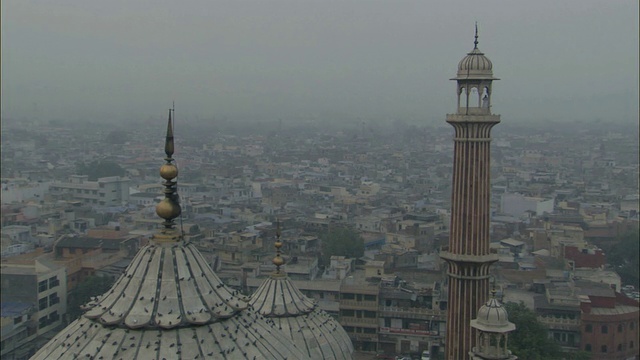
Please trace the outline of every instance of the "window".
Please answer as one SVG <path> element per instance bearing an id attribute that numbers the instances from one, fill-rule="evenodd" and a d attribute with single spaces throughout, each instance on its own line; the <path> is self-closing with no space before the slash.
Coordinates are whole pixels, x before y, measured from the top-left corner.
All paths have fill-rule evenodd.
<path id="1" fill-rule="evenodd" d="M 601 333 L 604 334 L 608 334 L 608 326 L 606 325 L 602 325 L 601 328 Z"/>
<path id="2" fill-rule="evenodd" d="M 622 344 L 618 344 L 617 348 L 617 352 L 618 350 L 619 352 L 622 351 Z"/>
<path id="3" fill-rule="evenodd" d="M 602 353 L 606 353 L 607 351 L 607 347 L 606 345 L 602 345 L 601 347 L 601 351 Z"/>
<path id="4" fill-rule="evenodd" d="M 629 323 L 629 327 L 632 331 L 635 327 L 635 323 L 634 322 L 631 322 Z"/>
<path id="5" fill-rule="evenodd" d="M 44 316 L 39 319 L 39 329 L 41 329 L 47 326 L 48 324 L 48 320 L 47 316 Z"/>
<path id="6" fill-rule="evenodd" d="M 376 333 L 376 329 L 374 328 L 364 328 L 363 330 L 365 331 L 362 331 L 366 334 L 374 334 Z"/>
<path id="7" fill-rule="evenodd" d="M 624 325 L 620 324 L 618 326 L 618 332 L 623 332 L 623 326 Z"/>
<path id="8" fill-rule="evenodd" d="M 18 324 L 22 322 L 22 316 L 17 316 L 19 317 L 15 317 L 13 321 L 14 325 Z"/>
<path id="9" fill-rule="evenodd" d="M 364 300 L 367 301 L 376 301 L 376 296 L 374 295 L 364 295 Z"/>
<path id="10" fill-rule="evenodd" d="M 364 317 L 367 318 L 375 318 L 376 316 L 376 312 L 372 311 L 364 311 Z"/>
<path id="11" fill-rule="evenodd" d="M 54 276 L 49 279 L 49 286 L 50 290 L 51 288 L 59 286 L 60 283 L 57 277 L 58 276 Z"/>
<path id="12" fill-rule="evenodd" d="M 592 351 L 592 348 L 591 344 L 586 344 L 585 347 L 585 351 L 590 352 Z"/>
<path id="13" fill-rule="evenodd" d="M 50 306 L 57 304 L 61 301 L 60 300 L 56 291 L 56 293 L 50 295 L 49 298 L 49 302 Z"/>
<path id="14" fill-rule="evenodd" d="M 57 311 L 55 311 L 50 314 L 49 315 L 49 323 L 52 323 L 57 321 L 61 318 L 60 317 Z"/>
<path id="15" fill-rule="evenodd" d="M 344 316 L 352 317 L 355 316 L 355 311 L 353 310 L 342 310 L 341 315 Z"/>
<path id="16" fill-rule="evenodd" d="M 348 300 L 352 300 L 355 299 L 355 294 L 349 293 L 343 293 L 342 295 L 342 299 Z"/>
<path id="17" fill-rule="evenodd" d="M 630 341 L 629 346 L 629 348 L 633 348 L 634 346 L 634 342 L 632 341 Z"/>
<path id="18" fill-rule="evenodd" d="M 41 281 L 40 281 L 38 285 L 38 291 L 41 292 L 46 291 L 47 289 L 47 281 L 45 280 Z"/>
<path id="19" fill-rule="evenodd" d="M 591 324 L 587 324 L 585 327 L 585 332 L 590 333 L 593 331 L 593 328 Z"/>
<path id="20" fill-rule="evenodd" d="M 39 310 L 42 310 L 46 309 L 48 305 L 48 301 L 47 297 L 46 297 L 39 299 Z"/>

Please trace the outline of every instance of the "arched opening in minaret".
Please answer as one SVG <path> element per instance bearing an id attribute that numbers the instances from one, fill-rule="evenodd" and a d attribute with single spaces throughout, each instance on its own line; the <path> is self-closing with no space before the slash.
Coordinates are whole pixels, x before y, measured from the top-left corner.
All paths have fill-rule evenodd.
<path id="1" fill-rule="evenodd" d="M 469 103 L 469 107 L 479 107 L 480 105 L 480 95 L 477 87 L 472 87 L 470 91 L 470 98 L 472 101 L 477 99 L 477 102 L 475 102 L 478 105 L 474 105 L 474 102 Z"/>
<path id="2" fill-rule="evenodd" d="M 480 101 L 480 106 L 484 109 L 489 109 L 490 107 L 490 94 L 488 86 L 485 86 L 483 89 Z"/>
<path id="3" fill-rule="evenodd" d="M 465 87 L 461 86 L 459 90 L 458 97 L 458 107 L 466 108 L 468 103 L 468 98 L 469 98 Z"/>

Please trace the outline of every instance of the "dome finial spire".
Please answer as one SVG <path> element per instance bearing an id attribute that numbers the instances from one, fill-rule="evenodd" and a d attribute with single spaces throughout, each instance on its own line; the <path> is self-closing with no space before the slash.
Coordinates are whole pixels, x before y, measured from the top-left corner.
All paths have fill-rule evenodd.
<path id="1" fill-rule="evenodd" d="M 176 166 L 173 162 L 172 156 L 174 152 L 174 141 L 172 119 L 171 115 L 173 110 L 169 108 L 169 116 L 167 126 L 165 145 L 165 162 L 160 169 L 160 175 L 165 181 L 163 182 L 165 198 L 156 206 L 156 213 L 165 220 L 162 224 L 164 227 L 159 234 L 154 235 L 155 241 L 177 241 L 182 237 L 174 230 L 174 219 L 181 215 L 181 208 L 179 204 L 177 190 L 177 182 L 175 179 L 178 175 L 178 170 Z"/>
<path id="2" fill-rule="evenodd" d="M 275 266 L 276 264 L 276 270 L 275 274 L 280 274 L 280 266 L 284 265 L 284 260 L 281 256 L 281 251 L 280 249 L 283 245 L 280 239 L 281 234 L 280 225 L 279 219 L 276 219 L 276 241 L 274 245 L 276 249 L 276 255 L 273 259 L 272 261 Z"/>
<path id="3" fill-rule="evenodd" d="M 475 36 L 474 45 L 474 49 L 477 49 L 478 41 L 478 29 L 477 22 L 475 22 Z"/>

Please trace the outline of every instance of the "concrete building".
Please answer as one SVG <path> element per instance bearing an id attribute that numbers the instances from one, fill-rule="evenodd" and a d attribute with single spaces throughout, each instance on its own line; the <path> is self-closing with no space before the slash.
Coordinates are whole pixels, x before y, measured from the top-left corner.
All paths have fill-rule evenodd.
<path id="1" fill-rule="evenodd" d="M 3 359 L 27 359 L 36 347 L 35 343 L 29 344 L 37 335 L 37 330 L 31 317 L 35 311 L 34 305 L 30 303 L 16 302 L 6 302 L 2 301 L 2 307 L 0 355 Z"/>
<path id="2" fill-rule="evenodd" d="M 592 353 L 592 360 L 616 360 L 637 359 L 640 354 L 639 342 L 638 321 L 640 317 L 638 302 L 616 292 L 607 285 L 589 282 L 580 282 L 575 285 L 580 287 L 581 331 L 581 344 L 582 350 Z"/>
<path id="3" fill-rule="evenodd" d="M 130 180 L 127 178 L 122 178 L 118 176 L 100 178 L 96 181 L 89 181 L 87 175 L 71 175 L 67 182 L 57 182 L 50 185 L 49 189 L 52 196 L 61 198 L 68 200 L 72 199 L 84 202 L 86 204 L 101 206 L 121 206 L 126 204 L 129 200 L 129 190 Z"/>
<path id="4" fill-rule="evenodd" d="M 32 355 L 41 343 L 37 340 L 48 332 L 59 328 L 64 324 L 63 320 L 67 310 L 67 295 L 66 270 L 64 266 L 32 256 L 33 252 L 3 260 L 1 267 L 2 283 L 0 292 L 2 304 L 22 304 L 32 306 L 32 310 L 25 312 L 26 317 L 21 318 L 26 327 L 6 328 L 7 334 L 11 339 L 7 345 L 11 347 L 2 352 L 2 359 L 22 358 L 25 353 Z M 30 341 L 23 341 L 25 337 L 29 337 Z M 3 322 L 9 321 L 3 315 Z M 17 325 L 15 317 L 11 320 Z"/>
<path id="5" fill-rule="evenodd" d="M 469 359 L 469 353 L 476 344 L 476 334 L 470 323 L 477 315 L 478 309 L 485 304 L 489 295 L 489 266 L 499 258 L 490 252 L 490 154 L 491 128 L 500 122 L 500 116 L 491 113 L 492 82 L 498 79 L 493 76 L 491 61 L 479 50 L 476 30 L 476 37 L 473 50 L 459 62 L 457 76 L 451 80 L 457 81 L 457 113 L 447 115 L 447 122 L 454 127 L 454 162 L 452 188 L 450 237 L 449 246 L 441 251 L 441 257 L 448 263 L 449 288 L 449 302 L 445 351 L 445 358 L 453 360 Z"/>
<path id="6" fill-rule="evenodd" d="M 535 213 L 535 215 L 540 216 L 545 213 L 553 213 L 555 200 L 552 198 L 528 197 L 517 193 L 505 193 L 501 195 L 500 212 L 503 214 L 519 217 L 529 211 Z"/>

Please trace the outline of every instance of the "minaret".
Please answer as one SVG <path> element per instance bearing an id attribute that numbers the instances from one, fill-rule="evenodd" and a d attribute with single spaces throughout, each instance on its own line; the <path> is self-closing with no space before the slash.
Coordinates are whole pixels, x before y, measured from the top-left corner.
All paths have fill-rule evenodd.
<path id="1" fill-rule="evenodd" d="M 508 349 L 508 334 L 516 329 L 515 324 L 508 321 L 508 315 L 506 310 L 495 297 L 495 290 L 492 290 L 490 300 L 478 310 L 477 318 L 471 321 L 471 325 L 476 331 L 476 345 L 469 354 L 472 360 L 517 360 L 517 356 L 513 355 Z"/>
<path id="2" fill-rule="evenodd" d="M 492 127 L 500 122 L 500 116 L 491 113 L 492 80 L 499 80 L 493 77 L 492 63 L 478 48 L 478 35 L 476 26 L 474 48 L 459 62 L 457 76 L 451 80 L 456 80 L 457 108 L 456 114 L 448 114 L 446 121 L 454 127 L 454 161 L 452 187 L 450 236 L 448 249 L 444 249 L 439 256 L 448 263 L 448 307 L 446 341 L 446 360 L 456 360 L 469 359 L 469 353 L 475 344 L 475 330 L 470 327 L 470 321 L 475 318 L 479 308 L 486 303 L 489 292 L 489 266 L 498 259 L 497 254 L 490 254 L 490 132 Z"/>

